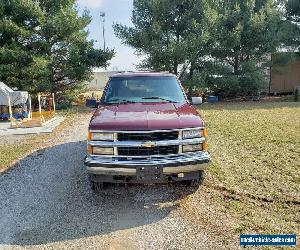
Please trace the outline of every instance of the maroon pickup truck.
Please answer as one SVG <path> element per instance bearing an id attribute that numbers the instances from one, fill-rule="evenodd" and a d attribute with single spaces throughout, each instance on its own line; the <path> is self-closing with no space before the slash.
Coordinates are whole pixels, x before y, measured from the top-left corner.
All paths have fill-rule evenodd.
<path id="1" fill-rule="evenodd" d="M 180 83 L 175 75 L 167 73 L 123 73 L 112 76 L 106 86 L 98 107 L 91 119 L 89 127 L 87 146 L 87 155 L 85 159 L 85 164 L 89 174 L 92 189 L 96 190 L 104 188 L 109 183 L 163 183 L 181 181 L 189 185 L 199 184 L 203 178 L 203 171 L 211 159 L 207 151 L 206 130 L 204 122 L 187 98 Z"/>

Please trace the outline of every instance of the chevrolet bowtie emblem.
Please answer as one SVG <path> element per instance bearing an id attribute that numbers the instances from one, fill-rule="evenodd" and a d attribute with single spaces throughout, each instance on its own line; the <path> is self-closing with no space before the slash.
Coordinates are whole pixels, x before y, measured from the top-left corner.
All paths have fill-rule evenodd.
<path id="1" fill-rule="evenodd" d="M 143 142 L 142 146 L 148 148 L 152 148 L 156 146 L 156 143 L 154 142 L 149 141 L 144 143 Z"/>

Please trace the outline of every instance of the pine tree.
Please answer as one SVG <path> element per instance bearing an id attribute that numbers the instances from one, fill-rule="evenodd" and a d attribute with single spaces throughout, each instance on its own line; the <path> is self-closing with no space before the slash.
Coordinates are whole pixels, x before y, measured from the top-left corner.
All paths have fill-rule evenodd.
<path id="1" fill-rule="evenodd" d="M 114 52 L 110 50 L 104 51 L 93 48 L 93 41 L 88 41 L 88 33 L 85 29 L 92 19 L 86 11 L 80 16 L 75 5 L 75 0 L 40 0 L 36 1 L 32 0 L 14 0 L 8 1 L 4 0 L 0 0 L 0 79 L 10 86 L 36 93 L 41 91 L 46 92 L 54 92 L 62 95 L 68 91 L 82 88 L 84 80 L 88 80 L 91 76 L 92 67 L 103 67 L 107 65 L 108 60 L 112 58 Z"/>

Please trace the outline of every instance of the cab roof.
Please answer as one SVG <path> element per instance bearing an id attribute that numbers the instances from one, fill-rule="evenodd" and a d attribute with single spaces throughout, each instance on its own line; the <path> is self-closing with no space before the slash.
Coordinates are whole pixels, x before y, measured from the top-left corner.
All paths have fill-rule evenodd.
<path id="1" fill-rule="evenodd" d="M 111 78 L 118 77 L 118 78 L 125 77 L 148 77 L 146 76 L 153 77 L 158 77 L 171 76 L 175 76 L 174 74 L 167 72 L 123 72 L 121 73 L 117 73 L 111 76 Z"/>

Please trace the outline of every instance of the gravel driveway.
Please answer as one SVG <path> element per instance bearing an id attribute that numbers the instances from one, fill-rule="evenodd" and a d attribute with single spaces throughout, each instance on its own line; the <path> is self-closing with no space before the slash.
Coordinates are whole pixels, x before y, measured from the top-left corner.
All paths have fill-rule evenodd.
<path id="1" fill-rule="evenodd" d="M 225 226 L 227 218 L 222 218 L 211 208 L 209 200 L 205 200 L 209 191 L 206 187 L 195 190 L 178 185 L 168 187 L 163 185 L 149 186 L 136 185 L 127 189 L 120 187 L 113 187 L 101 194 L 95 194 L 90 190 L 86 173 L 83 163 L 85 152 L 85 140 L 88 122 L 90 114 L 80 114 L 80 122 L 76 122 L 60 132 L 49 143 L 49 147 L 38 151 L 18 162 L 16 167 L 8 171 L 0 176 L 0 249 L 230 249 L 237 248 L 238 236 L 235 242 L 228 240 L 224 240 L 224 234 L 230 235 L 230 226 Z"/>

